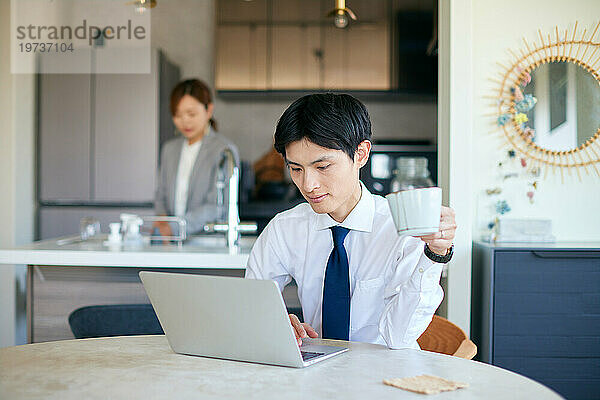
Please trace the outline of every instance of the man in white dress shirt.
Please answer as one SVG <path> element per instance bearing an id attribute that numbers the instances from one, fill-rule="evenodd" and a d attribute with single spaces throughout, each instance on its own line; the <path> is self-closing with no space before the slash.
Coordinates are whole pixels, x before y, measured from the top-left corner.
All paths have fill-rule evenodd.
<path id="1" fill-rule="evenodd" d="M 371 126 L 367 110 L 363 104 L 351 96 L 342 94 L 314 94 L 297 99 L 281 116 L 275 132 L 275 149 L 284 157 L 292 179 L 307 202 L 276 215 L 260 235 L 251 252 L 246 271 L 246 278 L 275 280 L 281 289 L 295 278 L 305 323 L 301 323 L 295 315 L 289 314 L 300 346 L 304 337 L 322 337 L 383 344 L 391 348 L 419 348 L 416 341 L 427 327 L 444 295 L 439 283 L 443 264 L 451 258 L 456 226 L 453 209 L 442 207 L 440 231 L 435 234 L 420 237 L 398 236 L 386 201 L 383 197 L 371 194 L 359 180 L 359 171 L 367 162 L 371 148 Z"/>

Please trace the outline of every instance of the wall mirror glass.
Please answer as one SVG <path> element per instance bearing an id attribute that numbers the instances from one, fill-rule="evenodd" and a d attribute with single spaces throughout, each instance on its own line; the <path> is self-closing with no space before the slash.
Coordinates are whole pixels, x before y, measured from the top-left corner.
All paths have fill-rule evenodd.
<path id="1" fill-rule="evenodd" d="M 529 94 L 534 97 L 537 101 L 533 108 L 527 112 L 528 119 L 526 126 L 532 129 L 531 139 L 539 146 L 546 149 L 557 151 L 567 151 L 578 148 L 591 138 L 600 126 L 600 82 L 596 81 L 593 75 L 580 66 L 574 63 L 554 61 L 540 65 L 531 72 L 531 81 L 522 91 L 525 97 Z"/>

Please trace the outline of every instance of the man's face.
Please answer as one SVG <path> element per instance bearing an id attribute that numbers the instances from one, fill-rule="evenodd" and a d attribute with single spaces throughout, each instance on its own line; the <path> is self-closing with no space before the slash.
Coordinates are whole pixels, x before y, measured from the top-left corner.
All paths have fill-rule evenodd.
<path id="1" fill-rule="evenodd" d="M 342 151 L 321 147 L 305 139 L 286 145 L 286 160 L 290 170 L 291 178 L 310 205 L 316 213 L 329 213 L 335 220 L 342 221 L 353 208 L 360 197 L 359 172 L 360 168 L 366 163 L 370 149 L 370 142 L 363 141 L 354 156 L 354 160 L 350 159 L 348 155 Z"/>

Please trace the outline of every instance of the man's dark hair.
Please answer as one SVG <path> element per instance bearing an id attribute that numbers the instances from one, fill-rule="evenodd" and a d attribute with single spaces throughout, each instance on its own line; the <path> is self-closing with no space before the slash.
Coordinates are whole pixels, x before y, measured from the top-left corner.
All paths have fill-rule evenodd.
<path id="1" fill-rule="evenodd" d="M 343 151 L 353 160 L 359 144 L 363 141 L 371 139 L 371 124 L 367 109 L 361 102 L 352 96 L 345 94 L 324 93 L 307 95 L 296 100 L 287 108 L 278 121 L 274 137 L 275 141 L 274 146 L 277 152 L 286 157 L 285 147 L 291 143 L 305 138 L 311 142 L 322 147 Z"/>

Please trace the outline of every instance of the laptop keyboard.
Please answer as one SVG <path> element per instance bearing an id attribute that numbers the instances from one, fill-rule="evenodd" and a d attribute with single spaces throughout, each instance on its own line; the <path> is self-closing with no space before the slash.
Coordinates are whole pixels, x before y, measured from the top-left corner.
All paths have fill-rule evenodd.
<path id="1" fill-rule="evenodd" d="M 303 361 L 307 361 L 319 356 L 323 355 L 325 353 L 315 352 L 301 351 L 301 356 L 302 354 Z"/>

